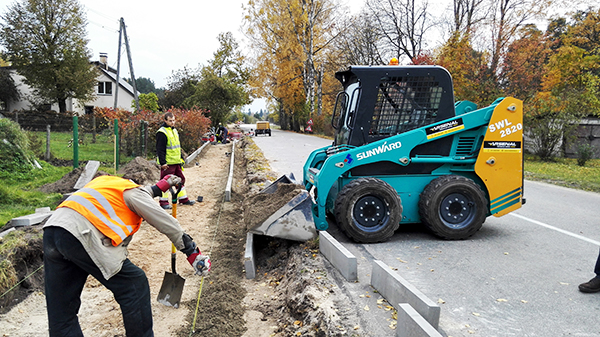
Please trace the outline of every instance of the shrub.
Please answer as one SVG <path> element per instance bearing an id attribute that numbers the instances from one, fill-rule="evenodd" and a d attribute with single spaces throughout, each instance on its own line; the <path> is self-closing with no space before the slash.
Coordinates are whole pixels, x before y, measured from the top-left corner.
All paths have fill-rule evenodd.
<path id="1" fill-rule="evenodd" d="M 586 162 L 592 158 L 593 156 L 593 148 L 590 144 L 584 143 L 583 143 L 579 145 L 577 153 L 578 157 L 577 158 L 577 164 L 580 166 L 585 166 Z"/>
<path id="2" fill-rule="evenodd" d="M 141 155 L 142 143 L 146 145 L 148 154 L 153 154 L 156 141 L 155 133 L 163 123 L 163 114 L 145 110 L 134 113 L 121 109 L 115 110 L 111 108 L 95 108 L 96 118 L 102 122 L 98 122 L 102 129 L 112 131 L 114 118 L 118 120 L 119 124 L 120 144 L 120 148 L 126 155 L 130 156 Z M 171 108 L 168 111 L 173 113 L 176 119 L 176 127 L 180 135 L 181 146 L 183 150 L 188 153 L 198 148 L 200 144 L 202 135 L 207 132 L 210 125 L 210 119 L 205 116 L 206 110 L 194 108 L 188 109 Z M 148 128 L 147 139 L 143 140 L 142 129 L 143 122 Z"/>
<path id="3" fill-rule="evenodd" d="M 29 145 L 29 140 L 26 133 L 20 127 L 17 123 L 5 118 L 0 118 L 0 171 L 17 172 L 29 171 L 33 166 L 34 157 L 31 153 Z"/>

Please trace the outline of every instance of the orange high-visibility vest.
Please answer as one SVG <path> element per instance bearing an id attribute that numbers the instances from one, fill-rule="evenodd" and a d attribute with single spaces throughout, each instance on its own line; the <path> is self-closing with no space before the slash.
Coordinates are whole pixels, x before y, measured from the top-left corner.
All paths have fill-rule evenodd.
<path id="1" fill-rule="evenodd" d="M 130 181 L 119 177 L 109 176 L 101 176 L 92 180 L 81 189 L 74 193 L 57 207 L 67 207 L 73 209 L 88 219 L 99 231 L 112 240 L 112 245 L 116 246 L 123 242 L 124 239 L 133 234 L 140 228 L 142 218 L 127 207 L 124 201 L 123 192 L 140 186 Z"/>

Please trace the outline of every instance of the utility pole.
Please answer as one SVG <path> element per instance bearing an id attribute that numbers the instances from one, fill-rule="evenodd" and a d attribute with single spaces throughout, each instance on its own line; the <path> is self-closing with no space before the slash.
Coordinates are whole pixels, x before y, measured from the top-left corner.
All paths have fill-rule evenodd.
<path id="1" fill-rule="evenodd" d="M 131 51 L 130 50 L 126 28 L 123 18 L 120 18 L 119 42 L 118 49 L 117 74 L 116 83 L 117 83 L 115 92 L 114 109 L 117 109 L 118 92 L 119 88 L 120 65 L 121 53 L 122 40 L 122 36 L 124 36 L 129 66 L 132 82 L 135 103 L 136 105 L 136 111 L 139 111 L 139 101 L 137 93 L 136 82 L 133 68 Z"/>

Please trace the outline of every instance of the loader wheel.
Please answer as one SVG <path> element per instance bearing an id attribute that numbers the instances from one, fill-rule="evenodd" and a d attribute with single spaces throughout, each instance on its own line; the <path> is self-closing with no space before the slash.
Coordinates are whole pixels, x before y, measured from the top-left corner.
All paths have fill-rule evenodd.
<path id="1" fill-rule="evenodd" d="M 421 194 L 419 202 L 419 213 L 422 221 L 433 234 L 443 239 L 452 240 L 459 240 L 468 238 L 478 231 L 482 226 L 486 218 L 487 210 L 487 199 L 482 189 L 473 180 L 460 176 L 448 175 L 437 178 L 429 183 Z"/>
<path id="2" fill-rule="evenodd" d="M 395 189 L 387 183 L 379 179 L 373 178 L 359 178 L 351 182 L 344 186 L 338 195 L 335 202 L 335 216 L 338 224 L 345 233 L 354 240 L 358 242 L 381 242 L 389 239 L 394 233 L 398 229 L 402 213 L 402 208 L 401 201 Z"/>

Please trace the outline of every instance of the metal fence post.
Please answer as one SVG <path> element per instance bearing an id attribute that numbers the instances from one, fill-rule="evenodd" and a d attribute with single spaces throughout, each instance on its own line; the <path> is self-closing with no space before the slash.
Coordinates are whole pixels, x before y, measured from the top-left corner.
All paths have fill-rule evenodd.
<path id="1" fill-rule="evenodd" d="M 73 116 L 73 138 L 72 142 L 73 146 L 73 167 L 74 169 L 79 167 L 78 150 L 79 139 L 78 132 L 78 116 Z"/>

